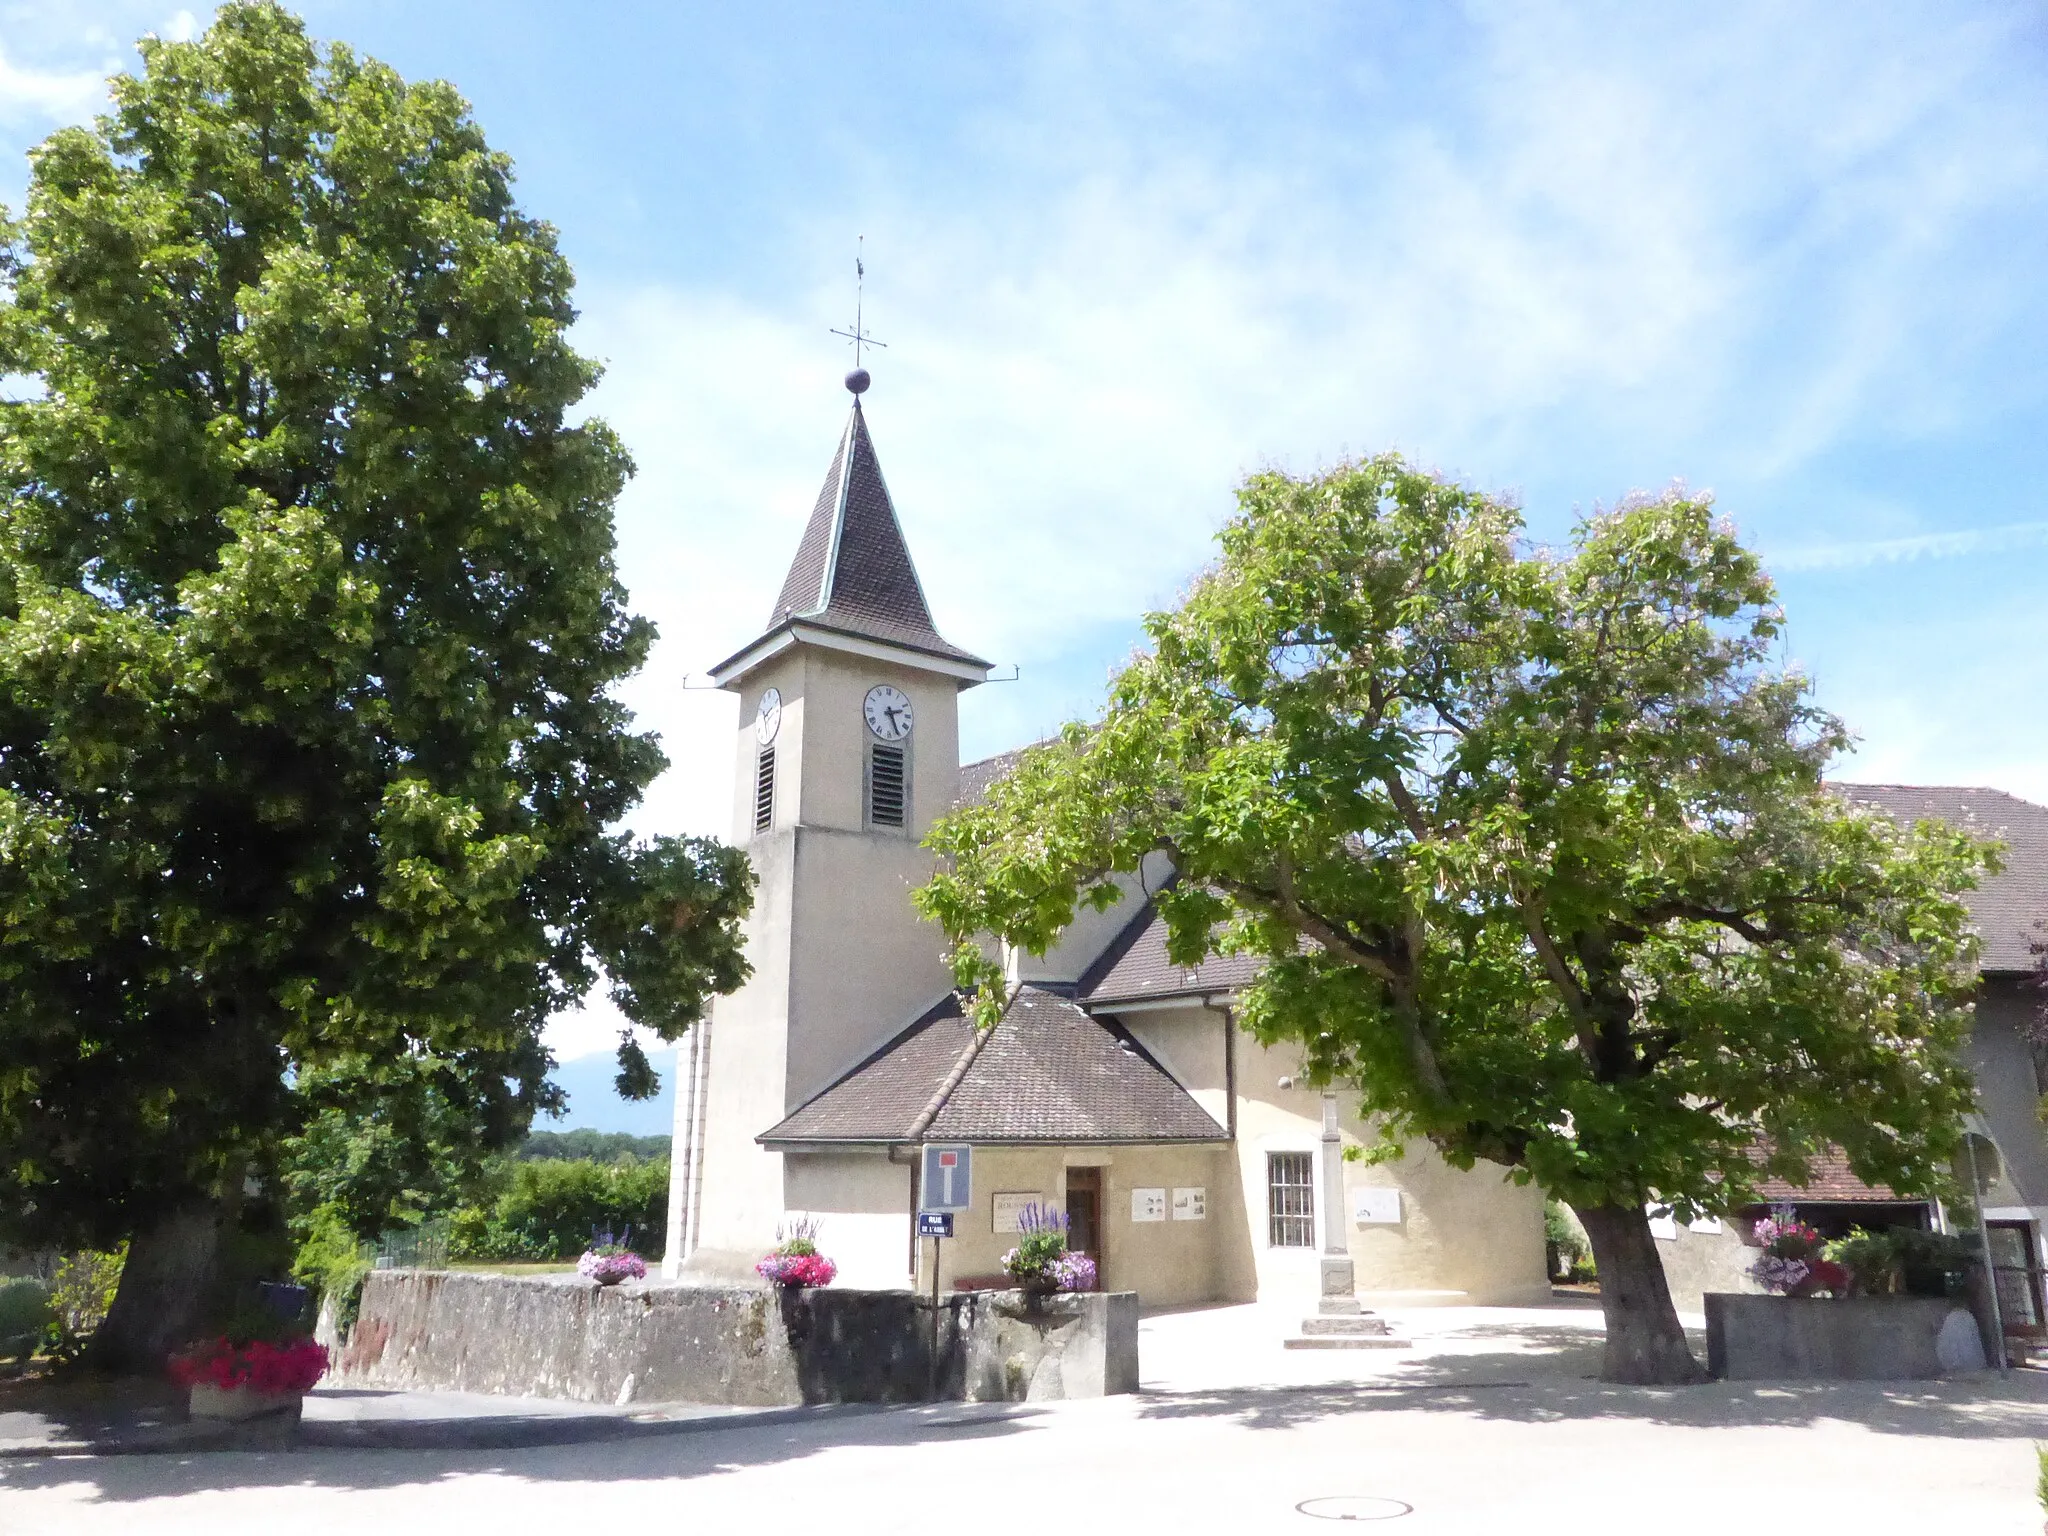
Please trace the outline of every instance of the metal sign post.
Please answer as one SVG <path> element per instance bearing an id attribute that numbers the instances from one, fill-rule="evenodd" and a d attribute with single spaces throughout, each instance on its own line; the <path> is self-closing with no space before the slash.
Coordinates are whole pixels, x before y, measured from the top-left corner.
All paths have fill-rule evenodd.
<path id="1" fill-rule="evenodd" d="M 954 1213 L 972 1208 L 972 1148 L 964 1144 L 928 1144 L 923 1147 L 917 1233 L 932 1239 L 930 1293 L 931 1335 L 928 1395 L 935 1400 L 938 1394 L 940 1350 L 939 1285 L 942 1240 L 953 1236 Z"/>

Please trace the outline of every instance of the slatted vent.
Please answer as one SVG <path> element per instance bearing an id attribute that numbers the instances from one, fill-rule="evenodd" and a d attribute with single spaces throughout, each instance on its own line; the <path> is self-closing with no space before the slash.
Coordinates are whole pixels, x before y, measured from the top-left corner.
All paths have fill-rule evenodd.
<path id="1" fill-rule="evenodd" d="M 771 829 L 774 817 L 774 789 L 775 749 L 771 746 L 761 749 L 758 755 L 755 791 L 754 829 L 757 834 Z"/>
<path id="2" fill-rule="evenodd" d="M 906 753 L 902 746 L 876 743 L 871 746 L 869 770 L 869 821 L 873 826 L 903 827 L 906 817 Z"/>

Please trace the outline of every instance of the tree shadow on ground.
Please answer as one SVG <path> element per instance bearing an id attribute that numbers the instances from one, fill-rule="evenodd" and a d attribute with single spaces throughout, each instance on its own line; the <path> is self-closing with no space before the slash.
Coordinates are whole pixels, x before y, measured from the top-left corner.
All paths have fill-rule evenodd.
<path id="1" fill-rule="evenodd" d="M 1421 1358 L 1365 1381 L 1300 1386 L 1263 1386 L 1146 1392 L 1140 1413 L 1146 1419 L 1213 1419 L 1230 1421 L 1254 1430 L 1285 1429 L 1339 1416 L 1391 1412 L 1423 1412 L 1530 1423 L 1611 1418 L 1702 1429 L 1804 1426 L 1828 1420 L 1855 1423 L 1879 1433 L 1971 1439 L 2048 1437 L 2048 1372 L 2016 1371 L 2004 1378 L 1989 1371 L 1935 1381 L 1855 1382 L 1715 1382 L 1693 1387 L 1632 1387 L 1597 1381 L 1599 1344 L 1560 1330 L 1558 1342 L 1585 1354 L 1586 1374 L 1560 1373 L 1557 1359 L 1539 1353 L 1483 1351 Z M 1548 1330 L 1502 1329 L 1522 1341 L 1541 1341 Z"/>
<path id="2" fill-rule="evenodd" d="M 492 1472 L 534 1482 L 692 1478 L 801 1458 L 839 1447 L 921 1447 L 1029 1433 L 1043 1420 L 1044 1410 L 1024 1405 L 948 1403 L 915 1407 L 824 1407 L 769 1424 L 741 1419 L 634 1425 L 631 1433 L 605 1435 L 602 1472 L 593 1467 L 591 1444 L 562 1442 L 490 1449 L 356 1449 L 310 1446 L 264 1451 L 190 1451 L 102 1456 L 13 1457 L 0 1459 L 0 1494 L 84 1489 L 88 1502 L 125 1503 L 231 1490 L 306 1488 L 375 1492 Z M 552 1428 L 573 1432 L 593 1420 L 555 1421 Z"/>

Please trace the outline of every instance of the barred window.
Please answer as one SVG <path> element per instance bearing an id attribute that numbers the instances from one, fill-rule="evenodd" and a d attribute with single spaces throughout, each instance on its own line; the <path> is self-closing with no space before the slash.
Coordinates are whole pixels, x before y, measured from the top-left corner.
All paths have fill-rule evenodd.
<path id="1" fill-rule="evenodd" d="M 1269 1242 L 1274 1247 L 1314 1247 L 1313 1155 L 1305 1152 L 1276 1152 L 1268 1154 Z"/>
<path id="2" fill-rule="evenodd" d="M 905 749 L 899 745 L 873 743 L 870 748 L 868 782 L 869 824 L 882 827 L 903 827 L 906 821 L 907 782 Z"/>
<path id="3" fill-rule="evenodd" d="M 775 749 L 771 745 L 760 749 L 758 756 L 754 800 L 754 832 L 759 833 L 772 829 L 774 816 L 774 793 Z"/>

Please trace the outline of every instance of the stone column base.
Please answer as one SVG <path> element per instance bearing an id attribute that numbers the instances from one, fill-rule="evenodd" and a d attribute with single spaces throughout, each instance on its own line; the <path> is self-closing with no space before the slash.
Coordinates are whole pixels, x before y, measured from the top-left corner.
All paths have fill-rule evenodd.
<path id="1" fill-rule="evenodd" d="M 1356 1315 L 1362 1310 L 1356 1295 L 1354 1264 L 1350 1257 L 1324 1256 L 1320 1264 L 1320 1292 L 1318 1312 L 1323 1315 Z"/>

